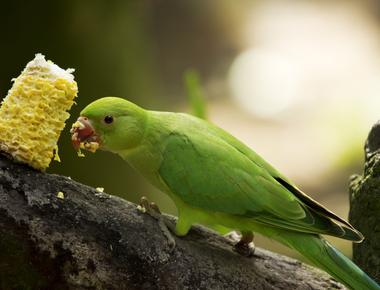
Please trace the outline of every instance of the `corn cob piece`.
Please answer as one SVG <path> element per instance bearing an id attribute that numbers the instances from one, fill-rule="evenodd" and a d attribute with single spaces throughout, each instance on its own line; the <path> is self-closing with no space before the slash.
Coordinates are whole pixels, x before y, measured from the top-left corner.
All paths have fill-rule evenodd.
<path id="1" fill-rule="evenodd" d="M 12 87 L 2 102 L 0 110 L 0 150 L 8 154 L 16 161 L 28 164 L 36 169 L 44 171 L 49 165 L 57 148 L 57 142 L 61 132 L 65 126 L 65 122 L 70 115 L 67 111 L 71 108 L 78 91 L 76 83 L 72 74 L 73 69 L 64 70 L 59 67 L 50 61 L 46 61 L 42 54 L 36 54 L 35 59 L 29 62 L 19 77 L 16 78 Z"/>

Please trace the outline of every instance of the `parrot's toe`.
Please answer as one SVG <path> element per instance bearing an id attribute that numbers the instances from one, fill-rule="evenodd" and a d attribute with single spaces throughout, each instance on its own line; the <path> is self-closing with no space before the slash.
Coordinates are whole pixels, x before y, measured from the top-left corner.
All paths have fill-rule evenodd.
<path id="1" fill-rule="evenodd" d="M 255 250 L 255 246 L 253 242 L 248 243 L 242 243 L 240 240 L 238 243 L 234 245 L 233 249 L 239 254 L 246 257 L 253 257 L 254 255 Z"/>
<path id="2" fill-rule="evenodd" d="M 158 206 L 153 202 L 149 202 L 149 201 L 146 197 L 142 197 L 140 200 L 140 203 L 138 207 L 137 206 L 138 210 L 139 210 L 144 213 L 147 213 L 156 219 L 159 219 L 161 215 L 161 211 L 160 211 Z"/>
<path id="3" fill-rule="evenodd" d="M 170 252 L 173 251 L 176 245 L 175 239 L 171 233 L 175 228 L 174 224 L 163 216 L 158 206 L 153 202 L 149 202 L 147 198 L 146 197 L 142 197 L 140 201 L 140 205 L 138 207 L 139 210 L 143 212 L 148 214 L 158 221 L 158 224 L 162 232 L 166 238 L 167 240 Z"/>
<path id="4" fill-rule="evenodd" d="M 159 226 L 162 232 L 165 236 L 167 240 L 170 252 L 173 251 L 176 246 L 175 238 L 173 237 L 172 232 L 175 227 L 175 225 L 170 221 L 161 215 L 161 217 L 158 221 Z"/>
<path id="5" fill-rule="evenodd" d="M 234 245 L 233 250 L 235 251 L 241 255 L 246 257 L 250 257 L 254 256 L 255 248 L 255 246 L 253 242 L 254 236 L 252 232 L 242 232 L 242 234 L 240 240 Z"/>

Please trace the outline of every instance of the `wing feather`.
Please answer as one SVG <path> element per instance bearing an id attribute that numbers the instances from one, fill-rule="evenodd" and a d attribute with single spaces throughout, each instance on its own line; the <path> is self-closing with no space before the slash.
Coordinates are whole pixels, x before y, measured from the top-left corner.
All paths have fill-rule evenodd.
<path id="1" fill-rule="evenodd" d="M 162 161 L 159 171 L 160 176 L 173 193 L 177 195 L 186 203 L 194 207 L 252 218 L 262 223 L 278 227 L 305 232 L 329 234 L 343 238 L 346 232 L 343 227 L 338 224 L 330 217 L 323 214 L 323 210 L 316 211 L 310 206 L 310 202 L 305 202 L 277 180 L 270 170 L 258 163 L 257 159 L 253 161 L 245 154 L 221 138 L 210 134 L 203 134 L 199 131 L 194 134 L 189 133 L 185 134 L 173 132 L 167 139 Z"/>

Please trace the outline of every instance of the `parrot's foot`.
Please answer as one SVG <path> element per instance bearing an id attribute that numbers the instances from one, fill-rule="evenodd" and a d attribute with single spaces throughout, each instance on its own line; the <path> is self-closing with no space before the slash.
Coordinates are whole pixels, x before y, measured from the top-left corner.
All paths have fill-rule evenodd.
<path id="1" fill-rule="evenodd" d="M 240 254 L 241 255 L 247 257 L 252 257 L 254 254 L 255 250 L 255 246 L 253 242 L 254 236 L 252 232 L 242 232 L 242 234 L 239 241 L 233 246 L 233 250 Z M 228 234 L 228 236 L 227 237 L 233 240 L 237 240 L 236 236 L 238 236 L 239 235 L 233 232 L 235 234 Z"/>
<path id="2" fill-rule="evenodd" d="M 158 206 L 153 202 L 149 202 L 147 198 L 146 197 L 142 197 L 140 201 L 140 205 L 138 207 L 139 210 L 143 212 L 148 214 L 158 221 L 158 224 L 162 232 L 167 239 L 170 250 L 171 251 L 175 248 L 176 244 L 175 240 L 173 236 L 170 231 L 175 231 L 175 225 L 170 221 L 165 218 L 162 214 Z"/>

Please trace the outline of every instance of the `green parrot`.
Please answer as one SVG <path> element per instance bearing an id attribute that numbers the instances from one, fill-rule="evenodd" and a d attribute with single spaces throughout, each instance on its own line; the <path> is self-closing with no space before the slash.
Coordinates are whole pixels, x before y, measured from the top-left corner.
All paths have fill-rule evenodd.
<path id="1" fill-rule="evenodd" d="M 193 224 L 202 224 L 215 229 L 227 229 L 241 231 L 242 237 L 239 246 L 246 246 L 253 239 L 253 232 L 259 233 L 283 244 L 299 252 L 313 264 L 322 269 L 351 289 L 361 290 L 368 289 L 380 289 L 379 285 L 368 276 L 357 266 L 325 240 L 321 235 L 329 235 L 360 243 L 364 237 L 348 223 L 305 194 L 293 183 L 252 150 L 230 134 L 207 121 L 184 113 L 161 112 L 146 110 L 122 98 L 106 97 L 95 101 L 83 109 L 71 132 L 74 146 L 89 149 L 96 147 L 118 154 L 155 186 L 169 196 L 174 202 L 178 210 L 179 217 L 174 230 L 176 235 L 185 236 Z"/>

